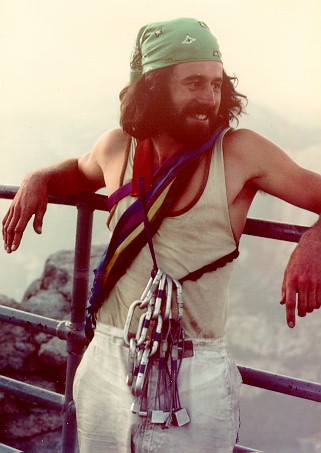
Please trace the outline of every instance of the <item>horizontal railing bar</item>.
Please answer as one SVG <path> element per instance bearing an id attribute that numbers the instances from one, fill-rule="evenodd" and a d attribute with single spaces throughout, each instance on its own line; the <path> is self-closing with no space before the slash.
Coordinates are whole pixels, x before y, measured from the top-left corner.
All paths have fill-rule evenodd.
<path id="1" fill-rule="evenodd" d="M 64 320 L 61 321 L 16 309 L 2 305 L 0 305 L 0 321 L 7 322 L 27 329 L 32 331 L 43 332 L 57 337 L 63 340 L 67 340 L 69 338 L 75 339 L 84 345 L 88 344 L 88 342 L 79 326 L 74 326 L 71 322 Z"/>
<path id="2" fill-rule="evenodd" d="M 310 227 L 289 224 L 262 220 L 256 219 L 248 218 L 245 225 L 244 234 L 246 234 L 259 237 L 263 237 L 273 239 L 282 240 L 290 242 L 298 242 L 300 239 L 303 233 L 307 231 Z"/>
<path id="3" fill-rule="evenodd" d="M 61 410 L 64 408 L 64 395 L 37 387 L 20 381 L 0 375 L 0 391 L 6 392 L 33 403 L 40 403 L 53 408 Z M 234 449 L 234 453 L 247 453 L 254 452 L 259 453 L 259 450 L 255 450 L 250 448 L 239 445 L 236 445 Z M 73 410 L 75 410 L 75 406 L 73 404 Z"/>
<path id="4" fill-rule="evenodd" d="M 249 385 L 268 390 L 317 402 L 321 402 L 321 384 L 316 383 L 282 375 L 270 373 L 265 371 L 237 365 L 242 376 L 243 384 Z M 5 391 L 32 402 L 41 402 L 45 401 L 52 406 L 61 408 L 64 403 L 64 396 L 54 392 L 47 390 L 0 375 L 0 391 Z"/>
<path id="5" fill-rule="evenodd" d="M 234 446 L 233 453 L 264 453 L 260 450 L 254 449 L 248 448 L 250 447 L 245 447 L 238 444 Z"/>
<path id="6" fill-rule="evenodd" d="M 292 396 L 317 402 L 321 402 L 321 384 L 272 373 L 261 370 L 251 368 L 242 366 L 237 366 L 242 376 L 243 384 L 252 386 L 272 391 Z"/>
<path id="7" fill-rule="evenodd" d="M 0 442 L 0 453 L 23 453 L 23 451 L 19 449 L 6 445 Z"/>
<path id="8" fill-rule="evenodd" d="M 14 395 L 25 400 L 28 400 L 29 402 L 45 404 L 50 407 L 61 410 L 64 408 L 64 395 L 37 387 L 32 385 L 21 382 L 14 379 L 3 376 L 0 375 L 0 391 L 4 391 Z M 252 452 L 260 453 L 260 451 L 256 450 L 246 447 L 237 444 L 234 449 L 233 453 L 248 453 Z M 73 404 L 72 410 L 75 411 L 75 407 Z"/>
<path id="9" fill-rule="evenodd" d="M 308 230 L 309 227 L 276 222 L 269 221 L 265 221 L 257 219 L 248 218 L 245 225 L 244 234 L 260 237 L 264 237 L 272 239 L 282 240 L 290 242 L 298 242 L 303 233 Z M 107 211 L 107 196 L 91 193 L 82 193 L 84 194 L 60 197 L 49 196 L 49 202 L 54 204 L 71 205 L 76 205 L 80 203 L 86 203 L 91 207 L 98 210 Z M 17 186 L 10 186 L 0 185 L 0 198 L 12 199 L 15 195 L 19 187 Z"/>
<path id="10" fill-rule="evenodd" d="M 242 375 L 243 383 L 249 385 L 314 401 L 321 402 L 321 384 L 310 382 L 251 368 L 239 366 L 239 369 Z M 88 342 L 81 331 L 72 331 L 71 324 L 67 321 L 60 321 L 0 305 L 0 321 L 8 322 L 32 330 L 41 331 L 58 337 L 62 339 L 66 339 L 71 336 L 76 339 L 85 344 Z"/>
<path id="11" fill-rule="evenodd" d="M 81 193 L 81 194 L 65 196 L 61 197 L 49 195 L 48 199 L 49 203 L 63 205 L 76 206 L 81 203 L 85 203 L 93 209 L 104 211 L 108 211 L 107 206 L 107 196 L 95 193 Z M 0 185 L 0 198 L 9 199 L 13 199 L 19 188 L 18 186 L 12 186 Z"/>
<path id="12" fill-rule="evenodd" d="M 0 375 L 0 391 L 6 392 L 33 403 L 45 403 L 49 406 L 53 408 L 59 409 L 63 409 L 65 400 L 64 395 L 48 390 L 23 382 L 4 376 Z"/>

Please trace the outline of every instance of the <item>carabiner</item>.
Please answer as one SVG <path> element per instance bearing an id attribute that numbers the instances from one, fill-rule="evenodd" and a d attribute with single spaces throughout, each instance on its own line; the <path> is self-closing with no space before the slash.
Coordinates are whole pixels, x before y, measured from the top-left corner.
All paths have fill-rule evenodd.
<path id="1" fill-rule="evenodd" d="M 167 276 L 166 287 L 167 295 L 166 299 L 166 303 L 164 315 L 164 320 L 168 320 L 171 316 L 171 311 L 172 293 L 172 286 L 173 286 L 171 277 L 169 276 Z"/>
<path id="2" fill-rule="evenodd" d="M 164 296 L 164 290 L 165 286 L 166 278 L 167 277 L 165 273 L 163 273 L 158 286 L 157 293 L 154 310 L 152 315 L 152 319 L 157 319 L 159 315 L 163 298 Z"/>
<path id="3" fill-rule="evenodd" d="M 141 302 L 141 307 L 142 309 L 145 308 L 150 301 L 150 300 L 153 296 L 159 284 L 159 282 L 162 276 L 163 272 L 161 269 L 158 269 L 158 270 L 154 279 L 147 292 L 144 298 Z"/>
<path id="4" fill-rule="evenodd" d="M 173 281 L 176 287 L 176 297 L 178 309 L 178 316 L 177 320 L 179 321 L 182 319 L 183 311 L 183 306 L 184 304 L 183 299 L 182 286 L 179 281 L 173 278 Z"/>
<path id="5" fill-rule="evenodd" d="M 136 384 L 137 376 L 139 371 L 139 367 L 141 362 L 143 353 L 143 349 L 137 349 L 136 347 L 136 353 L 135 357 L 134 370 L 133 376 L 132 389 L 135 388 Z M 132 391 L 133 393 L 133 390 Z"/>
<path id="6" fill-rule="evenodd" d="M 139 323 L 141 327 L 141 331 L 140 333 L 137 329 L 136 338 L 137 342 L 137 346 L 141 346 L 144 342 L 146 339 L 147 334 L 152 316 L 153 309 L 152 305 L 148 305 L 148 307 L 147 312 L 143 314 Z"/>
<path id="7" fill-rule="evenodd" d="M 125 324 L 123 334 L 123 338 L 124 342 L 128 347 L 130 343 L 129 337 L 129 333 L 130 327 L 134 313 L 136 307 L 140 306 L 141 302 L 141 300 L 136 300 L 130 305 L 127 316 Z"/>
<path id="8" fill-rule="evenodd" d="M 141 362 L 140 363 L 136 381 L 136 383 L 135 387 L 132 387 L 132 391 L 135 397 L 136 396 L 140 396 L 143 390 L 143 388 L 145 381 L 147 373 L 148 364 L 150 352 L 150 348 L 149 346 L 150 342 L 148 342 L 142 356 Z"/>
<path id="9" fill-rule="evenodd" d="M 158 318 L 156 327 L 154 333 L 152 347 L 150 354 L 150 356 L 151 356 L 156 353 L 161 340 L 161 336 L 163 323 L 163 319 L 161 315 L 158 315 Z"/>
<path id="10" fill-rule="evenodd" d="M 141 296 L 140 300 L 143 301 L 144 301 L 152 284 L 153 280 L 153 279 L 151 276 Z"/>
<path id="11" fill-rule="evenodd" d="M 129 344 L 128 362 L 127 371 L 127 376 L 126 381 L 128 386 L 131 386 L 133 382 L 134 375 L 135 361 L 136 351 L 136 347 L 137 343 L 135 338 L 131 338 Z"/>

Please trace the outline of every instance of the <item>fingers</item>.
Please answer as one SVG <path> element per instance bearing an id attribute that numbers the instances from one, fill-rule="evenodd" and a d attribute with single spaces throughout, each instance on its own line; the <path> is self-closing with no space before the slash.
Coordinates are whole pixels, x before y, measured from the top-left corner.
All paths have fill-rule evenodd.
<path id="1" fill-rule="evenodd" d="M 295 321 L 296 303 L 296 285 L 288 277 L 287 271 L 285 272 L 283 281 L 282 286 L 282 292 L 281 297 L 280 304 L 286 306 L 286 322 L 290 328 L 294 328 L 296 320 Z"/>
<path id="2" fill-rule="evenodd" d="M 29 220 L 31 215 L 20 216 L 20 210 L 15 208 L 13 204 L 9 210 L 3 221 L 3 226 L 2 230 L 4 243 L 4 247 L 7 253 L 17 250 L 20 244 L 23 233 Z"/>
<path id="3" fill-rule="evenodd" d="M 316 288 L 312 288 L 307 294 L 307 313 L 312 313 L 317 307 L 317 290 Z"/>
<path id="4" fill-rule="evenodd" d="M 29 221 L 33 214 L 35 214 L 35 218 L 33 224 L 34 230 L 40 235 L 42 231 L 43 218 L 46 211 L 47 205 L 46 203 L 40 203 L 36 210 L 28 208 L 22 209 L 13 202 L 2 222 L 2 231 L 4 243 L 4 247 L 7 253 L 11 253 L 19 248 L 23 234 Z"/>
<path id="5" fill-rule="evenodd" d="M 45 205 L 41 205 L 37 210 L 35 214 L 35 216 L 33 224 L 34 231 L 38 234 L 42 234 L 42 230 L 43 220 L 47 207 L 46 203 Z"/>
<path id="6" fill-rule="evenodd" d="M 298 317 L 305 317 L 307 313 L 311 313 L 321 307 L 321 258 L 320 222 L 305 233 L 292 253 L 284 274 L 284 278 L 282 288 L 281 304 L 285 305 L 286 309 L 286 317 L 288 325 L 292 328 L 295 324 L 295 316 L 296 308 Z"/>
<path id="7" fill-rule="evenodd" d="M 289 287 L 285 294 L 286 314 L 286 319 L 287 323 L 290 328 L 294 328 L 295 326 L 296 318 L 295 320 L 296 304 L 296 292 L 293 288 Z"/>
<path id="8" fill-rule="evenodd" d="M 297 305 L 298 311 L 298 316 L 303 317 L 305 317 L 307 312 L 308 304 L 308 293 L 306 289 L 302 289 L 299 293 L 298 291 L 298 307 Z"/>
<path id="9" fill-rule="evenodd" d="M 285 280 L 283 283 L 280 304 L 286 306 L 286 320 L 289 327 L 292 328 L 296 325 L 296 310 L 299 317 L 305 317 L 307 313 L 312 313 L 315 309 L 319 309 L 321 306 L 321 290 L 318 286 L 317 282 L 303 284 L 302 282 L 296 283 L 290 283 Z"/>
<path id="10" fill-rule="evenodd" d="M 10 253 L 18 248 L 27 225 L 33 215 L 35 216 L 33 224 L 34 230 L 39 234 L 41 234 L 43 218 L 46 211 L 48 201 L 47 182 L 46 176 L 44 174 L 35 172 L 29 175 L 25 178 L 16 194 L 10 207 L 2 222 L 2 231 L 5 250 Z"/>

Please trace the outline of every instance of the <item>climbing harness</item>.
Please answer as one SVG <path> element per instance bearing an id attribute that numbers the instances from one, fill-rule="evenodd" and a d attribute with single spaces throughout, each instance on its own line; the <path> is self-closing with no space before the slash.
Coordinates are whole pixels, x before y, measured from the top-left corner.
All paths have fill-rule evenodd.
<path id="1" fill-rule="evenodd" d="M 180 404 L 177 381 L 181 362 L 184 357 L 192 355 L 192 342 L 185 339 L 184 331 L 180 323 L 183 313 L 183 296 L 180 282 L 166 274 L 163 270 L 158 268 L 156 272 L 153 268 L 154 278 L 151 277 L 140 299 L 133 302 L 129 308 L 123 335 L 124 344 L 129 347 L 127 377 L 127 383 L 136 399 L 132 407 L 132 412 L 144 417 L 150 414 L 152 423 L 160 424 L 167 429 L 171 424 L 182 426 L 189 423 L 190 419 L 186 408 L 182 408 Z M 148 409 L 148 377 L 154 363 L 158 372 L 156 397 L 153 410 Z M 143 311 L 139 318 L 135 334 L 131 329 L 133 319 L 137 309 Z M 175 313 L 172 312 L 171 301 L 176 302 Z"/>

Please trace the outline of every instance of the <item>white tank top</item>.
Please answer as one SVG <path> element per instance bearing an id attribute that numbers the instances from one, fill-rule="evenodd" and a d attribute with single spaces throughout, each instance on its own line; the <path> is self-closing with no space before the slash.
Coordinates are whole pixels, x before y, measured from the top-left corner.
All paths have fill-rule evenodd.
<path id="1" fill-rule="evenodd" d="M 236 247 L 230 221 L 226 190 L 222 141 L 227 128 L 216 142 L 213 151 L 207 180 L 204 190 L 197 201 L 187 212 L 171 217 L 166 217 L 153 238 L 153 242 L 158 266 L 171 276 L 178 279 L 232 252 Z M 184 311 L 182 325 L 188 337 L 218 338 L 224 335 L 228 304 L 228 289 L 233 263 L 228 263 L 226 266 L 213 272 L 206 273 L 196 281 L 184 281 L 183 287 Z M 121 277 L 97 315 L 97 319 L 103 323 L 123 328 L 126 319 L 129 306 L 134 300 L 139 299 L 149 279 L 153 265 L 148 245 L 146 245 L 126 271 L 125 275 Z M 110 224 L 112 230 L 125 209 L 137 199 L 129 196 L 121 200 L 118 204 Z M 124 178 L 124 184 L 132 179 L 133 165 L 135 146 L 133 145 L 130 152 Z M 141 313 L 138 309 L 132 324 L 134 332 Z"/>

